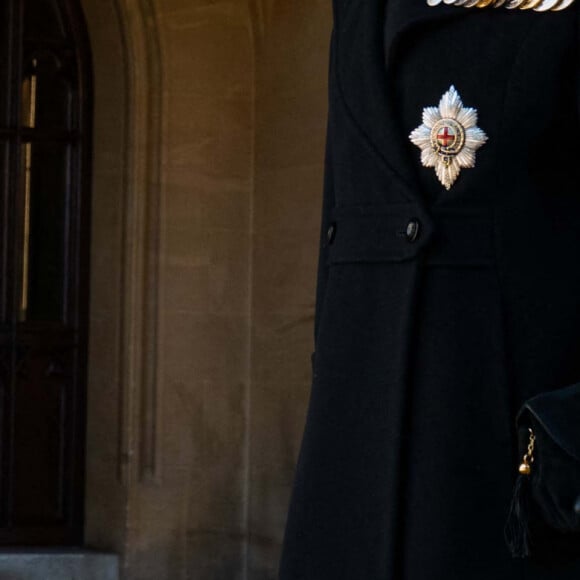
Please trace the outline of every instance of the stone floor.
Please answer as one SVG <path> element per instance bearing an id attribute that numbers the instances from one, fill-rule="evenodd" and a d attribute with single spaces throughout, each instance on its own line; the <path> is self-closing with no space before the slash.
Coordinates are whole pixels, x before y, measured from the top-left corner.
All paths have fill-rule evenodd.
<path id="1" fill-rule="evenodd" d="M 118 555 L 87 550 L 11 549 L 2 549 L 0 553 L 0 580 L 119 580 L 118 561 Z"/>

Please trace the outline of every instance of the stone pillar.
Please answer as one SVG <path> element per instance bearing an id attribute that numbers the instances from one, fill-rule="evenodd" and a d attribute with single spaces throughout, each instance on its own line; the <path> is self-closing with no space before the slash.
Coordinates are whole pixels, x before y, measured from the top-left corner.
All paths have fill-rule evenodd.
<path id="1" fill-rule="evenodd" d="M 275 3 L 269 0 L 82 0 L 89 26 L 95 62 L 95 157 L 93 199 L 93 245 L 87 475 L 87 545 L 120 553 L 124 580 L 275 580 L 280 544 L 309 389 L 315 275 L 322 182 L 330 3 L 316 0 Z"/>

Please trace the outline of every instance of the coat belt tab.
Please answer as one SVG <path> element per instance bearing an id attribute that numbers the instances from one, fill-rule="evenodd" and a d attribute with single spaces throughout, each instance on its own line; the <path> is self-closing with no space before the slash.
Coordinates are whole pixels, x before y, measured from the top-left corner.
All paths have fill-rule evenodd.
<path id="1" fill-rule="evenodd" d="M 392 205 L 344 206 L 335 207 L 331 213 L 333 235 L 329 238 L 327 263 L 332 264 L 360 262 L 401 262 L 422 257 L 429 266 L 475 266 L 490 265 L 494 263 L 493 220 L 491 211 L 486 208 L 466 208 L 435 210 L 428 215 L 413 203 Z"/>

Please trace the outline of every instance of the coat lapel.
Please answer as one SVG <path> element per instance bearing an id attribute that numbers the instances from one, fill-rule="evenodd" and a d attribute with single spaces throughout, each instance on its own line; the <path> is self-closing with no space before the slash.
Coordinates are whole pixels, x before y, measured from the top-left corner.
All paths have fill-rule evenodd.
<path id="1" fill-rule="evenodd" d="M 352 118 L 393 176 L 403 187 L 409 200 L 421 202 L 418 178 L 410 157 L 407 139 L 399 125 L 389 77 L 397 47 L 408 32 L 422 22 L 458 16 L 458 7 L 442 5 L 435 8 L 429 7 L 424 0 L 403 0 L 385 24 L 386 2 L 396 0 L 346 0 L 343 4 L 338 27 L 338 70 L 340 90 Z M 422 111 L 418 111 L 417 116 L 419 125 Z"/>

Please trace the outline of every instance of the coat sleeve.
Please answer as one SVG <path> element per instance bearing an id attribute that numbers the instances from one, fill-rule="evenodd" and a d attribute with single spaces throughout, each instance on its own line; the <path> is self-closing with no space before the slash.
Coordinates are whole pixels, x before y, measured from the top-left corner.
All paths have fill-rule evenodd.
<path id="1" fill-rule="evenodd" d="M 519 453 L 519 476 L 516 481 L 506 529 L 506 538 L 512 554 L 519 557 L 526 556 L 537 550 L 576 554 L 580 548 L 580 382 L 572 385 L 561 385 L 538 394 L 523 402 L 517 414 L 516 423 Z M 580 118 L 580 3 L 576 7 L 577 31 L 575 69 L 576 109 Z M 580 184 L 576 184 L 577 194 L 580 195 Z M 533 439 L 531 459 L 528 453 Z M 528 541 L 530 534 L 533 541 L 530 548 Z"/>
<path id="2" fill-rule="evenodd" d="M 542 392 L 525 401 L 518 413 L 517 423 L 521 456 L 520 474 L 517 480 L 506 526 L 506 539 L 513 556 L 525 557 L 538 550 L 543 551 L 548 545 L 550 550 L 565 549 L 577 554 L 580 543 L 580 382 L 569 386 Z M 530 505 L 527 498 L 529 492 L 533 501 Z"/>
<path id="3" fill-rule="evenodd" d="M 333 135 L 332 85 L 334 81 L 334 64 L 335 29 L 333 28 L 330 41 L 329 76 L 328 88 L 329 98 L 329 105 L 326 129 L 326 138 L 322 203 L 322 210 L 319 235 L 319 246 L 316 289 L 316 299 L 314 323 L 314 340 L 316 344 L 328 278 L 328 266 L 327 262 L 329 241 L 328 233 L 332 223 L 331 211 L 335 204 L 334 180 L 332 159 Z"/>
<path id="4" fill-rule="evenodd" d="M 537 441 L 540 461 L 543 455 L 544 470 L 542 474 L 544 478 L 536 488 L 536 494 L 540 502 L 551 507 L 544 509 L 544 513 L 560 510 L 559 517 L 553 519 L 562 525 L 569 531 L 574 531 L 580 534 L 580 382 L 574 385 L 567 386 L 541 394 L 525 402 L 520 412 L 523 417 L 525 412 L 534 419 L 536 425 L 543 434 Z M 576 9 L 577 25 L 577 34 L 576 99 L 578 115 L 580 116 L 580 5 Z M 580 196 L 580 184 L 578 184 L 578 193 Z"/>
<path id="5" fill-rule="evenodd" d="M 576 384 L 562 387 L 541 393 L 524 402 L 518 413 L 517 421 L 520 438 L 519 447 L 523 458 L 529 443 L 528 427 L 532 426 L 537 435 L 535 441 L 537 460 L 531 471 L 531 488 L 533 497 L 544 524 L 550 529 L 565 533 L 563 537 L 571 539 L 573 547 L 576 551 L 580 543 L 580 381 Z M 580 4 L 576 10 L 577 25 L 576 80 L 575 78 L 577 111 L 580 118 Z M 578 193 L 580 196 L 580 184 L 578 184 Z"/>

